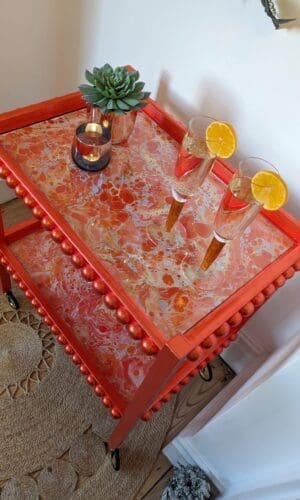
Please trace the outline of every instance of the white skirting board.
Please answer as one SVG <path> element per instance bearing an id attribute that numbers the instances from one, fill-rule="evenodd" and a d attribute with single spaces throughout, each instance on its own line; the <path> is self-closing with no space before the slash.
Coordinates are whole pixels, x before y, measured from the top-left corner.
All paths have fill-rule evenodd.
<path id="1" fill-rule="evenodd" d="M 253 499 L 257 500 L 289 498 L 298 500 L 300 496 L 299 468 L 300 464 L 299 453 L 300 437 L 298 430 L 299 399 L 297 397 L 298 377 L 300 362 L 300 334 L 270 355 L 258 356 L 231 381 L 179 434 L 163 451 L 173 465 L 179 462 L 198 465 L 214 483 L 224 499 L 236 500 Z M 290 496 L 283 496 L 288 491 Z"/>
<path id="2" fill-rule="evenodd" d="M 237 375 L 190 423 L 171 443 L 164 448 L 163 452 L 174 466 L 178 463 L 197 465 L 203 470 L 221 492 L 225 489 L 224 488 L 218 477 L 218 475 L 206 461 L 204 456 L 198 450 L 193 447 L 193 439 L 189 440 L 185 439 L 187 433 L 191 435 L 208 422 L 232 399 L 237 392 L 259 368 L 270 354 L 264 350 L 261 344 L 257 344 L 255 340 L 247 330 L 244 328 L 239 331 L 238 339 L 234 342 L 228 348 L 224 350 L 221 356 L 228 365 L 234 370 Z"/>
<path id="3" fill-rule="evenodd" d="M 222 352 L 221 357 L 234 371 L 237 375 L 240 373 L 258 357 L 263 358 L 269 353 L 261 344 L 257 342 L 253 335 L 244 327 L 239 331 L 237 340 L 234 342 L 226 349 Z"/>
<path id="4" fill-rule="evenodd" d="M 194 448 L 193 444 L 193 440 L 185 439 L 187 435 L 191 436 L 204 426 L 223 408 L 236 393 L 258 369 L 264 362 L 268 355 L 265 354 L 257 356 L 241 371 L 234 378 L 223 390 L 219 392 L 215 398 L 192 420 L 185 429 L 163 449 L 163 452 L 174 466 L 178 463 L 197 465 L 203 470 L 221 492 L 225 489 L 220 481 L 217 474 L 213 469 L 205 460 L 205 458 L 198 449 Z"/>

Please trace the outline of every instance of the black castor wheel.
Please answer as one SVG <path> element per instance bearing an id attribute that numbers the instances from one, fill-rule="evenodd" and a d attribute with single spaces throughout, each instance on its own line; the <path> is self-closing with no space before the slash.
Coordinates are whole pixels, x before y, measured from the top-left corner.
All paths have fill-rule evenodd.
<path id="1" fill-rule="evenodd" d="M 16 310 L 20 307 L 18 302 L 14 295 L 11 291 L 9 291 L 5 293 L 6 296 L 9 304 L 12 308 Z"/>
<path id="2" fill-rule="evenodd" d="M 120 469 L 120 451 L 118 448 L 114 450 L 110 450 L 107 442 L 104 442 L 105 449 L 106 453 L 110 453 L 111 459 L 111 464 L 115 471 L 119 471 Z"/>
<path id="3" fill-rule="evenodd" d="M 199 376 L 202 377 L 200 378 L 206 382 L 210 382 L 212 380 L 213 376 L 213 371 L 210 364 L 208 363 L 204 369 L 199 372 Z"/>

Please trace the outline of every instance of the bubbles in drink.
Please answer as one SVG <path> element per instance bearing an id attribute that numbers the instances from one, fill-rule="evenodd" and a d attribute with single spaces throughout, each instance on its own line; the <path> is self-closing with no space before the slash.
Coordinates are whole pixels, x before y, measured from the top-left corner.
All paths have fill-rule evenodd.
<path id="1" fill-rule="evenodd" d="M 202 159 L 198 157 L 196 165 L 193 169 L 188 171 L 180 177 L 175 177 L 172 187 L 172 195 L 177 201 L 184 202 L 195 194 L 201 186 L 212 166 L 213 160 L 212 158 L 207 159 L 207 158 Z"/>
<path id="2" fill-rule="evenodd" d="M 196 157 L 201 158 L 209 157 L 210 155 L 209 151 L 207 147 L 206 141 L 204 137 L 199 137 L 195 138 L 186 134 L 184 138 L 182 143 L 182 147 L 190 154 Z"/>
<path id="3" fill-rule="evenodd" d="M 215 231 L 220 237 L 226 240 L 230 240 L 243 232 L 244 230 L 256 215 L 260 208 L 253 197 L 251 187 L 251 179 L 247 177 L 234 177 L 231 181 L 219 207 L 215 220 Z"/>

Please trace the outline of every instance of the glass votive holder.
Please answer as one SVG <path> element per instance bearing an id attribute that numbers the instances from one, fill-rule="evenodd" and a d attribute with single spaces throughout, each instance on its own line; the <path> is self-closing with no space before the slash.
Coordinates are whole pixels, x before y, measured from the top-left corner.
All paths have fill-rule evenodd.
<path id="1" fill-rule="evenodd" d="M 73 141 L 71 152 L 74 163 L 80 168 L 86 171 L 93 172 L 101 170 L 107 166 L 111 157 L 111 126 L 108 120 L 104 120 L 100 123 L 83 123 L 77 127 Z"/>

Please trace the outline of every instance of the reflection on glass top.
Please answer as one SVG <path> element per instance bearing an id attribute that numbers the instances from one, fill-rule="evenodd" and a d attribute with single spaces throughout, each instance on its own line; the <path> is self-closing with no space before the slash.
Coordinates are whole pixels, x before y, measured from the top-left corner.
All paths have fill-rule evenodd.
<path id="1" fill-rule="evenodd" d="M 115 312 L 108 309 L 104 304 L 103 297 L 94 291 L 91 284 L 82 279 L 80 271 L 73 266 L 69 257 L 62 253 L 59 247 L 51 238 L 48 232 L 40 230 L 13 243 L 10 248 L 27 271 L 36 285 L 55 310 L 71 329 L 74 336 L 79 342 L 87 355 L 92 354 L 99 370 L 123 397 L 127 401 L 131 399 L 154 361 L 155 357 L 145 355 L 140 343 L 130 337 L 125 326 L 116 321 Z"/>
<path id="2" fill-rule="evenodd" d="M 210 241 L 210 230 L 216 210 L 224 191 L 224 184 L 211 173 L 195 197 L 187 203 L 181 214 L 180 221 L 185 227 L 187 241 L 175 251 L 160 244 L 154 248 L 147 235 L 147 228 L 154 218 L 164 225 L 170 202 L 172 175 L 179 145 L 145 115 L 138 112 L 135 128 L 126 144 L 113 147 L 112 159 L 108 167 L 101 172 L 92 174 L 81 170 L 73 164 L 70 153 L 71 144 L 76 126 L 85 120 L 85 111 L 82 110 L 1 135 L 0 143 L 19 163 L 24 171 L 47 196 L 52 205 L 62 214 L 69 224 L 120 281 L 167 338 L 186 331 L 292 245 L 291 241 L 260 214 L 241 238 L 228 244 L 216 263 L 216 273 L 222 273 L 221 285 L 214 289 L 195 282 L 191 285 L 183 278 L 181 263 L 192 242 L 198 241 L 199 247 L 204 249 Z"/>

